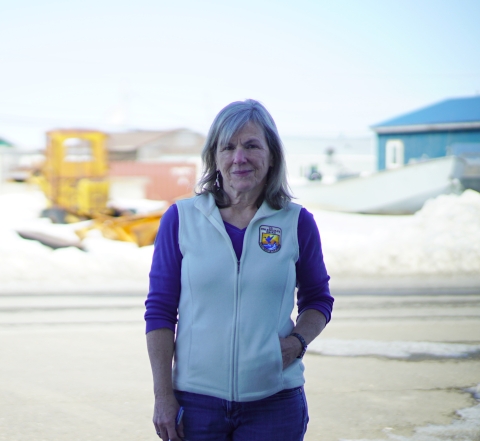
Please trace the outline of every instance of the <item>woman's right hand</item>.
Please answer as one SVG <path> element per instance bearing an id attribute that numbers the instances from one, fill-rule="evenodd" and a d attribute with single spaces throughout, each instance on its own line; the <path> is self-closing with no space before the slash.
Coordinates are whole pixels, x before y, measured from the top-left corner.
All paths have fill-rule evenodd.
<path id="1" fill-rule="evenodd" d="M 183 424 L 181 421 L 178 427 L 176 425 L 176 418 L 180 407 L 174 395 L 169 395 L 167 396 L 155 398 L 153 421 L 157 434 L 164 441 L 180 441 L 184 438 L 183 428 Z"/>

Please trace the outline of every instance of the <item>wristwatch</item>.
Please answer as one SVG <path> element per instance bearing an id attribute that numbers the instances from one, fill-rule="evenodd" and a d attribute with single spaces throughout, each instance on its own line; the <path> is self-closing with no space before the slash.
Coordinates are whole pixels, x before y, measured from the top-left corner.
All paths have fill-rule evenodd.
<path id="1" fill-rule="evenodd" d="M 300 334 L 296 333 L 292 333 L 288 336 L 293 336 L 297 338 L 300 342 L 302 346 L 302 351 L 299 356 L 295 357 L 298 359 L 302 359 L 307 349 L 307 345 L 304 339 Z"/>

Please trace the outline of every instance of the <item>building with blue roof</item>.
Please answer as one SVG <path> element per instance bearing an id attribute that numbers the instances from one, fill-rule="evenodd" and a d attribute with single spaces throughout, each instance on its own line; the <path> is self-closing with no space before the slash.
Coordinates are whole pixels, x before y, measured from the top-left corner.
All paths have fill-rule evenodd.
<path id="1" fill-rule="evenodd" d="M 376 133 L 378 138 L 377 151 L 377 165 L 379 170 L 395 168 L 414 162 L 423 161 L 427 159 L 442 157 L 453 154 L 459 155 L 480 154 L 480 96 L 449 99 L 377 124 L 371 127 Z"/>

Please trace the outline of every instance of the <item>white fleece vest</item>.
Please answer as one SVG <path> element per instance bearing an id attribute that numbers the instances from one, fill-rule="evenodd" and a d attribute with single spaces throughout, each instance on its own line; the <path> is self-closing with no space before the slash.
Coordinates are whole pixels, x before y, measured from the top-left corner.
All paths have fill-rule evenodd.
<path id="1" fill-rule="evenodd" d="M 287 337 L 294 327 L 291 316 L 294 305 L 294 291 L 296 284 L 295 264 L 299 255 L 297 228 L 300 206 L 290 202 L 288 209 L 274 210 L 264 202 L 248 226 L 245 235 L 241 259 L 239 263 L 219 211 L 211 195 L 204 195 L 177 202 L 179 217 L 179 244 L 182 255 L 181 286 L 173 379 L 175 389 L 213 396 L 231 401 L 251 401 L 264 398 L 284 389 L 302 386 L 304 382 L 302 361 L 297 360 L 283 371 L 279 337 Z"/>

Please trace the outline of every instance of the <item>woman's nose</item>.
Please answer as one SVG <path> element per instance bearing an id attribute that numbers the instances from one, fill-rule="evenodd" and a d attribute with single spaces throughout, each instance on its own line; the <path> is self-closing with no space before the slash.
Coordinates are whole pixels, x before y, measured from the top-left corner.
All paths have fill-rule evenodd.
<path id="1" fill-rule="evenodd" d="M 241 163 L 245 162 L 246 158 L 244 149 L 240 147 L 239 147 L 235 149 L 234 158 L 234 163 Z"/>

